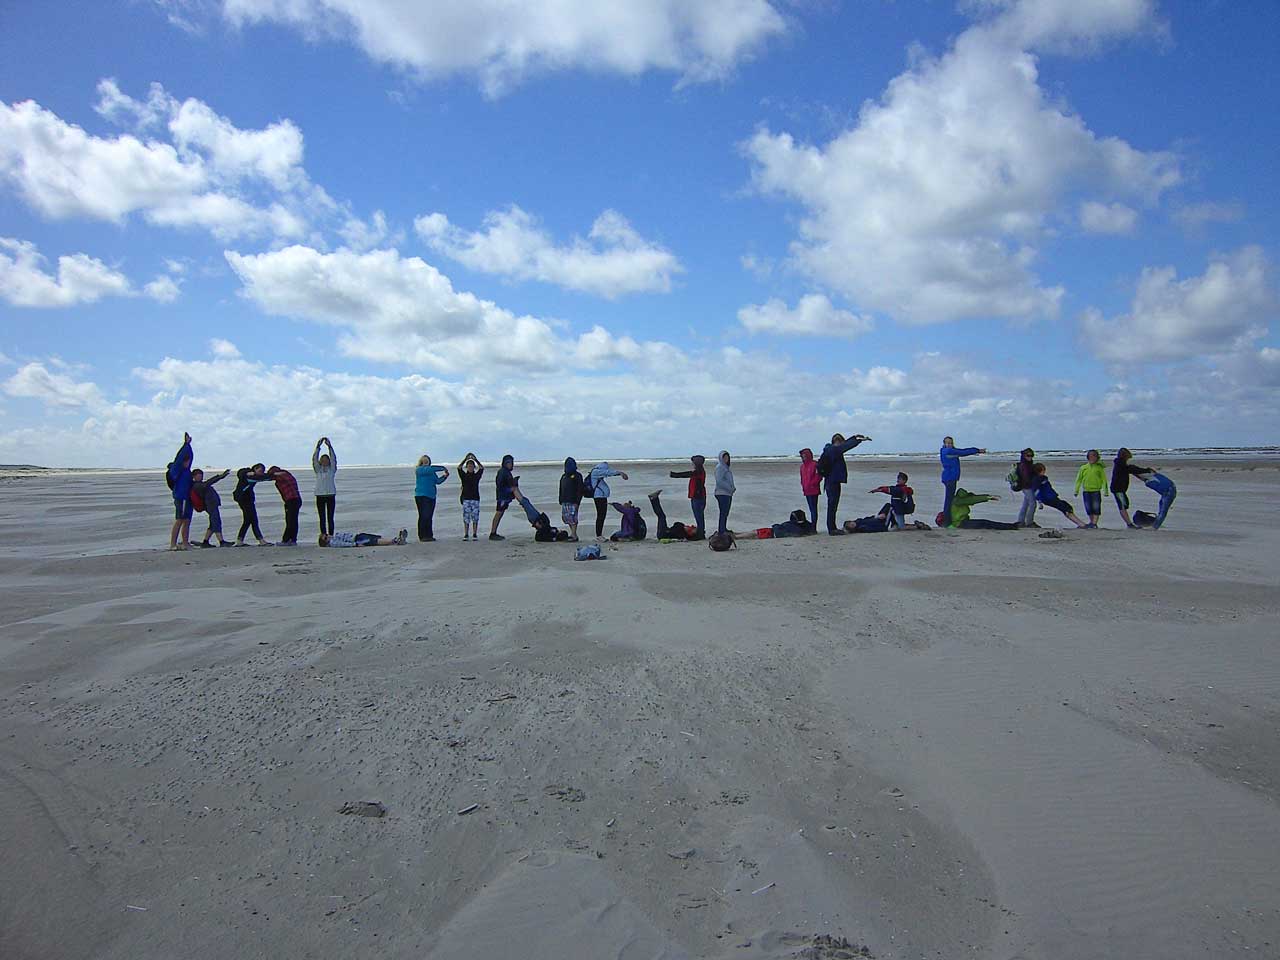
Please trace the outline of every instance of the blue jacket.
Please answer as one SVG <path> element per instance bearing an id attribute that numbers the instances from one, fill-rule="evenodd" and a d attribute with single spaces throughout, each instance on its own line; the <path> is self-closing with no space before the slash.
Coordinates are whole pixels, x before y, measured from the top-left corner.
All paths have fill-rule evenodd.
<path id="1" fill-rule="evenodd" d="M 189 499 L 192 484 L 191 471 L 191 466 L 193 459 L 193 451 L 189 442 L 184 442 L 175 455 L 173 462 L 168 471 L 169 476 L 172 481 L 172 494 L 175 501 L 185 501 Z"/>
<path id="2" fill-rule="evenodd" d="M 958 481 L 961 475 L 960 458 L 978 454 L 981 450 L 972 447 L 964 448 L 949 447 L 940 447 L 939 455 L 942 468 L 941 473 L 941 479 L 943 483 Z"/>
<path id="3" fill-rule="evenodd" d="M 1176 486 L 1172 480 L 1163 474 L 1156 472 L 1152 472 L 1142 477 L 1143 481 L 1147 487 L 1160 494 L 1162 497 L 1170 493 L 1176 492 Z"/>
<path id="4" fill-rule="evenodd" d="M 1036 500 L 1041 503 L 1045 503 L 1051 500 L 1059 499 L 1057 494 L 1046 475 L 1043 474 L 1038 476 L 1034 490 L 1034 495 Z"/>
<path id="5" fill-rule="evenodd" d="M 420 465 L 415 468 L 416 483 L 414 496 L 421 496 L 435 499 L 437 495 L 437 485 L 443 481 L 445 468 L 437 465 Z"/>
<path id="6" fill-rule="evenodd" d="M 830 490 L 833 485 L 848 483 L 847 465 L 842 455 L 860 444 L 861 440 L 856 438 L 847 440 L 840 444 L 833 444 L 829 443 L 824 446 L 820 459 L 825 458 L 827 470 L 825 481 L 826 489 Z"/>

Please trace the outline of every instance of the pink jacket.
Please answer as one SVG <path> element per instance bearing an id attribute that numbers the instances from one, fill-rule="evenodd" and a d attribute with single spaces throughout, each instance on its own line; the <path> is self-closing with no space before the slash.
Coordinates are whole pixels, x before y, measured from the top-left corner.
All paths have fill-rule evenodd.
<path id="1" fill-rule="evenodd" d="M 811 448 L 804 448 L 800 453 L 802 460 L 800 471 L 802 493 L 807 496 L 820 494 L 821 479 Z"/>

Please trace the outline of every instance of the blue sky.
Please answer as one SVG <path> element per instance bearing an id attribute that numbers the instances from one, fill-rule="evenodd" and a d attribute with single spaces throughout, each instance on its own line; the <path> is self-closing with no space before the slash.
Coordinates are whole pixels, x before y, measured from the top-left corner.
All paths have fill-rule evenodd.
<path id="1" fill-rule="evenodd" d="M 533 5 L 521 14 L 490 0 L 469 5 L 385 0 L 140 0 L 124 4 L 9 4 L 0 9 L 0 461 L 102 466 L 163 463 L 186 428 L 203 462 L 304 461 L 316 436 L 330 434 L 348 462 L 407 462 L 422 452 L 532 458 L 788 452 L 856 428 L 885 452 L 932 449 L 944 433 L 990 448 L 1275 444 L 1280 381 L 1276 263 L 1280 5 L 1202 0 L 868 0 L 825 3 L 772 0 Z"/>

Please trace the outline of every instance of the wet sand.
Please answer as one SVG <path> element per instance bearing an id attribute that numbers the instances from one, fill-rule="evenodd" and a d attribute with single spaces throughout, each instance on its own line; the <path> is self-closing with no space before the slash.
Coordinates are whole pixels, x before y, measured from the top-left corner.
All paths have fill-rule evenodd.
<path id="1" fill-rule="evenodd" d="M 697 544 L 610 545 L 607 562 L 572 563 L 572 545 L 534 545 L 522 517 L 505 519 L 506 543 L 462 543 L 455 485 L 442 487 L 434 544 L 355 550 L 287 548 L 164 552 L 169 495 L 155 474 L 0 478 L 0 956 L 7 958 L 331 957 L 550 958 L 770 957 L 993 958 L 1216 958 L 1280 956 L 1280 574 L 1280 469 L 1264 461 L 1164 462 L 1180 493 L 1164 531 L 1125 532 L 1108 500 L 1101 531 L 932 532 L 746 543 L 726 555 Z M 338 529 L 389 533 L 414 525 L 410 471 L 349 469 L 339 475 Z M 793 465 L 741 464 L 731 527 L 778 522 L 801 503 Z M 935 465 L 857 459 L 840 517 L 872 514 L 884 499 L 863 492 L 909 470 L 925 521 L 941 502 Z M 1013 520 L 1004 462 L 968 460 L 962 486 L 1005 496 L 974 515 Z M 673 520 L 690 518 L 682 486 L 646 464 L 613 491 L 637 500 L 659 485 Z M 546 510 L 559 471 L 529 467 L 521 486 Z M 273 491 L 259 499 L 270 536 L 281 529 Z M 359 800 L 383 804 L 382 818 L 339 813 Z M 1069 494 L 1074 465 L 1051 468 L 1058 491 Z M 302 535 L 314 538 L 315 511 L 305 509 Z M 1139 486 L 1134 505 L 1151 509 L 1155 497 Z M 227 526 L 239 522 L 224 481 Z"/>

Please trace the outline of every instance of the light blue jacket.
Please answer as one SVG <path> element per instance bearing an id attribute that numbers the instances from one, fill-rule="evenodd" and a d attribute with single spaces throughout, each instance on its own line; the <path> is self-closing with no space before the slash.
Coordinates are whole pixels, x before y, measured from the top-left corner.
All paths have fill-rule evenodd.
<path id="1" fill-rule="evenodd" d="M 588 495 L 593 498 L 609 498 L 611 492 L 605 478 L 621 475 L 621 471 L 613 469 L 607 461 L 602 461 L 592 468 L 587 478 Z"/>
<path id="2" fill-rule="evenodd" d="M 436 465 L 420 465 L 415 468 L 416 483 L 414 496 L 421 496 L 435 499 L 437 495 L 437 488 L 439 483 L 443 482 L 446 468 Z"/>

